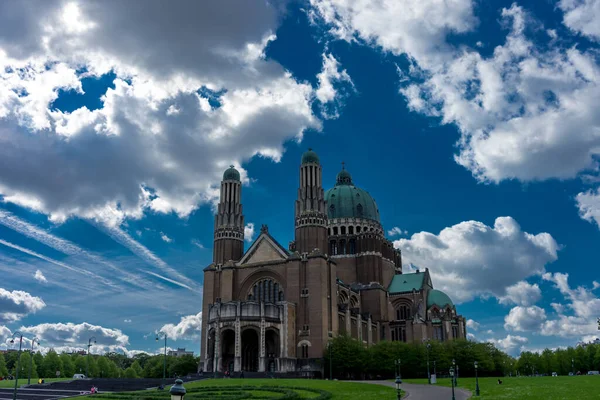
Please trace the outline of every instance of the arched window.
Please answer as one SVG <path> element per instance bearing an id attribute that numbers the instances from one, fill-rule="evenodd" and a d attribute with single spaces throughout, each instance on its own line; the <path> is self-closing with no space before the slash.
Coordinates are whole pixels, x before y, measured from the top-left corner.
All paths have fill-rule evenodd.
<path id="1" fill-rule="evenodd" d="M 409 306 L 404 304 L 402 305 L 396 309 L 396 319 L 399 320 L 407 320 L 411 318 L 411 311 Z"/>
<path id="2" fill-rule="evenodd" d="M 340 243 L 339 253 L 342 254 L 346 254 L 346 242 L 345 240 L 341 240 Z"/>
<path id="3" fill-rule="evenodd" d="M 353 226 L 349 226 L 348 229 L 348 233 L 349 235 L 353 235 L 354 233 L 354 228 Z"/>
<path id="4" fill-rule="evenodd" d="M 341 235 L 345 235 L 346 233 L 346 227 L 344 226 L 343 225 L 340 229 L 340 231 Z"/>
<path id="5" fill-rule="evenodd" d="M 331 240 L 333 241 L 330 241 L 330 255 L 337 255 L 338 253 L 338 248 L 337 243 L 335 240 Z"/>
<path id="6" fill-rule="evenodd" d="M 356 252 L 356 243 L 355 239 L 350 239 L 349 244 L 349 254 L 355 254 Z"/>
<path id="7" fill-rule="evenodd" d="M 308 346 L 307 344 L 303 344 L 301 347 L 301 356 L 303 359 L 307 359 L 308 357 Z"/>
<path id="8" fill-rule="evenodd" d="M 262 302 L 269 302 L 284 301 L 284 294 L 280 284 L 272 279 L 267 278 L 259 281 L 254 284 L 248 295 L 248 300 L 252 300 Z"/>

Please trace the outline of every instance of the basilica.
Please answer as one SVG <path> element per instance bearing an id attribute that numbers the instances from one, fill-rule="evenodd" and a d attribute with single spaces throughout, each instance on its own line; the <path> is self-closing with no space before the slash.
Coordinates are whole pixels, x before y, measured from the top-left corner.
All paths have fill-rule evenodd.
<path id="1" fill-rule="evenodd" d="M 347 335 L 368 346 L 383 340 L 418 342 L 429 340 L 447 341 L 466 337 L 466 319 L 457 313 L 456 308 L 447 294 L 435 289 L 428 270 L 403 273 L 401 252 L 385 236 L 377 204 L 367 191 L 356 186 L 349 172 L 343 168 L 337 175 L 335 185 L 328 190 L 324 189 L 321 164 L 317 154 L 309 149 L 301 158 L 297 196 L 294 206 L 295 239 L 285 248 L 270 234 L 267 226 L 263 224 L 259 236 L 244 253 L 244 218 L 242 204 L 242 186 L 239 172 L 232 166 L 224 172 L 214 224 L 213 262 L 204 269 L 201 368 L 206 372 L 233 372 L 249 371 L 282 373 L 299 372 L 317 377 L 322 371 L 322 360 L 329 341 L 339 335 Z"/>

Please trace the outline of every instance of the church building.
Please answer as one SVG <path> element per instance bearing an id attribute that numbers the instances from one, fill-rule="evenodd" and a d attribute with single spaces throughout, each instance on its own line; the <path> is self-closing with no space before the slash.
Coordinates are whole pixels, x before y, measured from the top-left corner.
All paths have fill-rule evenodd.
<path id="1" fill-rule="evenodd" d="M 294 207 L 295 225 L 295 238 L 286 249 L 270 234 L 267 226 L 263 224 L 259 236 L 244 253 L 244 220 L 240 174 L 233 166 L 226 170 L 221 183 L 220 200 L 214 223 L 213 262 L 204 269 L 201 357 L 201 368 L 206 372 L 244 371 L 273 372 L 303 372 L 310 376 L 322 373 L 322 360 L 329 341 L 337 335 L 347 335 L 368 346 L 383 340 L 410 342 L 462 339 L 466 338 L 466 322 L 447 295 L 435 289 L 428 270 L 403 273 L 401 253 L 385 235 L 377 205 L 369 193 L 355 185 L 349 172 L 342 168 L 333 187 L 325 191 L 319 157 L 310 148 L 302 157 L 299 172 L 299 186 Z"/>

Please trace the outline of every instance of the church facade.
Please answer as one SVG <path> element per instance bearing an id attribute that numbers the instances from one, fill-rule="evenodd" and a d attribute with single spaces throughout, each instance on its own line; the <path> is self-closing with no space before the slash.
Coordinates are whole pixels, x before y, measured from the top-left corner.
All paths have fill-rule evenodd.
<path id="1" fill-rule="evenodd" d="M 242 204 L 240 173 L 233 166 L 225 171 L 221 185 L 220 199 L 214 224 L 213 262 L 204 269 L 201 368 L 206 372 L 225 372 L 256 371 L 321 373 L 323 355 L 329 342 L 336 335 L 348 335 L 368 346 L 383 340 L 418 342 L 429 340 L 452 340 L 466 337 L 466 323 L 446 294 L 434 288 L 428 270 L 403 273 L 401 252 L 385 236 L 377 205 L 369 193 L 355 185 L 349 172 L 344 169 L 337 175 L 335 186 L 325 191 L 322 178 L 322 168 L 317 154 L 311 150 L 303 154 L 299 171 L 299 186 L 295 203 L 295 240 L 286 248 L 270 235 L 267 226 L 263 225 L 259 236 L 244 253 L 244 220 Z"/>

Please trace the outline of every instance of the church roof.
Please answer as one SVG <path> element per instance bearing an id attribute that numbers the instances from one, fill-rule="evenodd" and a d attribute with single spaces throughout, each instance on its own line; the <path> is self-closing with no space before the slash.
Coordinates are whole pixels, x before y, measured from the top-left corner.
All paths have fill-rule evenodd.
<path id="1" fill-rule="evenodd" d="M 443 292 L 439 290 L 433 289 L 429 291 L 427 299 L 427 308 L 432 307 L 430 306 L 436 305 L 442 308 L 449 304 L 451 308 L 454 306 L 452 301 L 448 295 Z"/>
<path id="2" fill-rule="evenodd" d="M 301 164 L 305 164 L 312 163 L 319 164 L 320 162 L 318 155 L 311 149 L 309 147 L 308 151 L 303 154 L 301 160 Z"/>
<path id="3" fill-rule="evenodd" d="M 414 273 L 398 274 L 394 276 L 388 288 L 388 292 L 391 294 L 395 293 L 412 292 L 413 289 L 418 291 L 422 289 L 425 281 L 425 276 L 426 272 L 416 272 Z"/>
<path id="4" fill-rule="evenodd" d="M 224 172 L 223 176 L 223 180 L 235 180 L 240 181 L 240 174 L 238 170 L 232 165 Z"/>
<path id="5" fill-rule="evenodd" d="M 337 176 L 335 186 L 325 192 L 325 197 L 328 207 L 327 211 L 329 219 L 340 218 L 361 218 L 373 220 L 379 222 L 380 218 L 378 208 L 372 196 L 366 191 L 354 185 L 350 173 L 343 168 Z"/>

